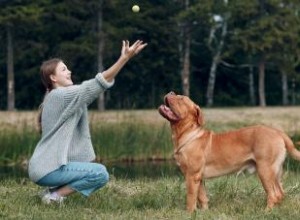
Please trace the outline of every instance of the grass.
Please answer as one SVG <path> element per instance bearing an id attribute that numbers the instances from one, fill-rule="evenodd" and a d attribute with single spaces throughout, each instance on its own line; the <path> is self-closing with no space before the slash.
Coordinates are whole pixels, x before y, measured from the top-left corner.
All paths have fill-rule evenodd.
<path id="1" fill-rule="evenodd" d="M 156 125 L 150 126 L 144 122 L 133 120 L 126 121 L 111 124 L 103 123 L 97 124 L 91 127 L 91 131 L 92 141 L 96 151 L 104 161 L 113 160 L 123 160 L 130 161 L 135 160 L 158 159 L 169 159 L 171 156 L 172 148 L 169 128 L 166 126 L 158 126 Z"/>
<path id="2" fill-rule="evenodd" d="M 128 160 L 126 161 L 140 160 L 171 159 L 173 150 L 170 132 L 169 123 L 160 116 L 156 110 L 135 110 L 130 111 L 108 111 L 102 112 L 90 111 L 90 125 L 93 144 L 99 161 L 105 161 Z M 206 128 L 219 132 L 254 124 L 266 124 L 284 130 L 296 141 L 300 139 L 299 127 L 300 107 L 270 107 L 268 108 L 229 108 L 203 109 L 206 124 Z M 32 111 L 26 112 L 0 112 L 0 147 L 1 153 L 0 160 L 0 164 L 26 164 L 27 160 L 33 152 L 34 148 L 40 137 L 37 128 L 37 112 Z"/>
<path id="3" fill-rule="evenodd" d="M 0 219 L 176 219 L 287 219 L 297 219 L 300 214 L 300 183 L 299 163 L 288 158 L 285 164 L 285 174 L 283 180 L 286 196 L 283 203 L 270 212 L 265 211 L 266 202 L 265 194 L 259 181 L 253 176 L 227 176 L 205 181 L 210 201 L 210 209 L 204 212 L 199 210 L 190 216 L 185 210 L 185 187 L 183 177 L 179 175 L 163 175 L 159 178 L 119 179 L 112 177 L 108 185 L 88 198 L 84 198 L 77 194 L 69 197 L 63 206 L 54 205 L 48 206 L 42 204 L 36 194 L 41 189 L 26 178 L 6 178 L 0 180 Z M 167 122 L 159 116 L 156 110 L 144 110 L 142 111 L 107 111 L 103 113 L 90 112 L 92 138 L 97 154 L 101 156 L 101 160 L 130 159 L 172 158 L 172 146 L 169 127 Z M 272 108 L 243 108 L 203 109 L 207 128 L 218 132 L 253 124 L 265 124 L 284 130 L 297 142 L 300 138 L 299 127 L 300 107 L 276 107 Z M 6 164 L 17 164 L 26 160 L 32 152 L 39 137 L 36 127 L 36 112 L 0 112 L 0 142 L 1 156 L 0 161 Z"/>
<path id="4" fill-rule="evenodd" d="M 185 187 L 183 177 L 179 176 L 163 177 L 155 179 L 145 178 L 132 180 L 111 178 L 110 182 L 103 188 L 95 193 L 90 198 L 85 198 L 77 194 L 68 197 L 64 204 L 60 206 L 56 204 L 46 205 L 42 204 L 36 195 L 40 188 L 26 179 L 9 179 L 0 181 L 0 219 L 112 219 L 116 220 L 121 219 L 175 219 L 256 219 L 297 219 L 300 214 L 300 194 L 299 173 L 290 172 L 286 172 L 283 179 L 286 196 L 282 203 L 271 211 L 265 211 L 266 201 L 264 192 L 255 175 L 249 176 L 228 176 L 205 181 L 210 201 L 209 206 L 209 210 L 204 211 L 198 210 L 194 213 L 190 214 L 185 211 Z"/>
<path id="5" fill-rule="evenodd" d="M 138 112 L 115 112 L 99 113 L 91 112 L 90 117 L 90 125 L 92 140 L 97 156 L 97 161 L 117 161 L 124 160 L 129 161 L 140 160 L 170 159 L 172 155 L 172 148 L 169 127 L 164 123 L 155 123 L 137 119 Z M 25 164 L 32 153 L 40 137 L 36 124 L 35 125 L 37 112 L 0 112 L 0 142 L 2 143 L 0 147 L 2 153 L 0 157 L 0 164 L 4 165 Z"/>

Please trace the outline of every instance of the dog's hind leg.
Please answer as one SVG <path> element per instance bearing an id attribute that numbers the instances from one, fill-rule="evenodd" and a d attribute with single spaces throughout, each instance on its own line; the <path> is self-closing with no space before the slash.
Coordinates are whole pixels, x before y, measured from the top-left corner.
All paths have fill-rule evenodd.
<path id="1" fill-rule="evenodd" d="M 280 182 L 278 181 L 276 181 L 274 189 L 277 199 L 276 203 L 280 203 L 283 199 L 284 197 L 284 192 Z"/>
<path id="2" fill-rule="evenodd" d="M 269 164 L 265 163 L 257 163 L 257 170 L 259 177 L 266 192 L 267 196 L 267 209 L 271 209 L 273 208 L 275 204 L 279 202 L 278 193 L 278 183 L 277 174 L 275 171 L 273 166 Z"/>
<path id="3" fill-rule="evenodd" d="M 282 185 L 281 179 L 283 171 L 282 165 L 281 165 L 278 170 L 276 181 L 276 187 L 275 191 L 277 198 L 278 202 L 277 200 L 277 203 L 280 203 L 284 197 L 284 191 Z"/>
<path id="4" fill-rule="evenodd" d="M 208 209 L 208 202 L 209 200 L 206 194 L 205 185 L 204 187 L 204 182 L 202 179 L 200 182 L 198 194 L 198 201 L 199 203 L 201 208 L 205 210 L 206 209 Z"/>
<path id="5" fill-rule="evenodd" d="M 276 197 L 277 199 L 276 203 L 280 203 L 282 200 L 284 196 L 284 191 L 282 185 L 281 179 L 283 171 L 283 165 L 285 158 L 285 149 L 283 148 L 277 148 L 279 149 L 283 149 L 281 153 L 279 153 L 274 162 L 270 168 L 271 169 L 273 170 L 276 176 L 275 176 L 273 189 Z"/>

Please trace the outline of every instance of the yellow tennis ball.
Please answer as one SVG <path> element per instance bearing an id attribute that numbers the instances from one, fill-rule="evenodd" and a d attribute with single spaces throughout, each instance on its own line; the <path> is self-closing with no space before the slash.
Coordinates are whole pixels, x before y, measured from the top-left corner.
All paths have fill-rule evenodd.
<path id="1" fill-rule="evenodd" d="M 132 11 L 136 13 L 140 11 L 140 7 L 138 5 L 134 5 L 132 8 Z"/>

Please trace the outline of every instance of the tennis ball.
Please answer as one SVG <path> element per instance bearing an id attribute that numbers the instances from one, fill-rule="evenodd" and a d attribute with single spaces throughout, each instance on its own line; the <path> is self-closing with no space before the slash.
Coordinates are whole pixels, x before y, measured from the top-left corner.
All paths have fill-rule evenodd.
<path id="1" fill-rule="evenodd" d="M 132 11 L 136 13 L 140 11 L 140 7 L 138 5 L 134 5 L 132 8 Z"/>

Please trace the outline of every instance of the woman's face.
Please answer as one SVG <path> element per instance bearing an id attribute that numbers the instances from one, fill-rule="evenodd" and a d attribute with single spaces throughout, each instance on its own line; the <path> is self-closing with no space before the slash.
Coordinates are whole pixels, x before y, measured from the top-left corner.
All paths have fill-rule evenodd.
<path id="1" fill-rule="evenodd" d="M 55 74 L 54 74 L 50 76 L 52 81 L 55 88 L 60 87 L 64 87 L 68 86 L 73 85 L 73 82 L 71 78 L 71 72 L 63 62 L 59 62 L 55 70 Z"/>

